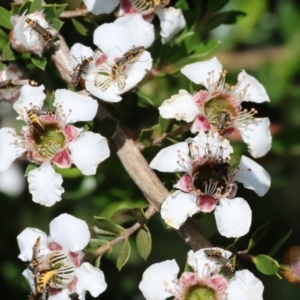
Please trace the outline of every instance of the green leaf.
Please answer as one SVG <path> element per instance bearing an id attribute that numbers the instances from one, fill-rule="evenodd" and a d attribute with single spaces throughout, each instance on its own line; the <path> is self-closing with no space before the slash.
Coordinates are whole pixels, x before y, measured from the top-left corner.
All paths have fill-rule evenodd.
<path id="1" fill-rule="evenodd" d="M 169 128 L 171 123 L 172 123 L 172 120 L 170 119 L 165 119 L 160 116 L 159 117 L 159 124 L 161 132 L 167 132 Z"/>
<path id="2" fill-rule="evenodd" d="M 43 10 L 42 9 L 42 0 L 33 0 L 30 6 L 30 8 L 29 13 L 33 13 L 39 11 Z"/>
<path id="3" fill-rule="evenodd" d="M 100 267 L 101 256 L 100 256 L 96 259 L 95 263 L 95 267 L 98 268 Z"/>
<path id="4" fill-rule="evenodd" d="M 16 60 L 16 55 L 11 48 L 9 43 L 7 43 L 4 47 L 2 53 L 2 61 L 12 61 Z"/>
<path id="5" fill-rule="evenodd" d="M 214 12 L 221 10 L 229 1 L 230 0 L 209 0 L 208 3 L 208 9 Z"/>
<path id="6" fill-rule="evenodd" d="M 107 232 L 117 236 L 124 232 L 124 228 L 121 227 L 109 220 L 105 218 L 101 217 L 95 217 L 94 215 L 94 223 L 98 228 L 99 229 Z"/>
<path id="7" fill-rule="evenodd" d="M 39 167 L 33 164 L 29 164 L 26 169 L 24 175 L 24 177 L 27 177 L 29 172 L 32 170 L 36 169 L 37 168 Z"/>
<path id="8" fill-rule="evenodd" d="M 59 17 L 61 13 L 65 10 L 68 4 L 55 4 L 55 16 L 58 17 Z"/>
<path id="9" fill-rule="evenodd" d="M 116 211 L 115 211 L 110 215 L 109 219 L 115 223 L 119 225 L 122 225 L 129 222 L 134 222 L 135 220 L 135 219 L 132 214 L 132 209 L 130 208 L 123 208 L 125 209 L 120 209 Z"/>
<path id="10" fill-rule="evenodd" d="M 143 225 L 147 223 L 148 220 L 147 219 L 145 215 L 142 207 L 138 207 L 140 208 L 136 208 L 132 209 L 132 213 L 135 219 L 139 224 L 143 226 Z"/>
<path id="11" fill-rule="evenodd" d="M 128 239 L 125 239 L 122 247 L 118 257 L 117 260 L 116 265 L 119 271 L 121 270 L 126 263 L 130 255 L 130 245 Z"/>
<path id="12" fill-rule="evenodd" d="M 256 245 L 264 236 L 267 232 L 269 227 L 269 222 L 267 222 L 261 226 L 255 231 L 250 240 L 248 246 L 247 251 L 248 251 Z"/>
<path id="13" fill-rule="evenodd" d="M 288 239 L 291 234 L 293 230 L 294 229 L 290 229 L 290 231 L 288 232 L 276 242 L 276 244 L 274 245 L 269 253 L 269 256 L 274 256 L 278 250 L 287 239 Z"/>
<path id="14" fill-rule="evenodd" d="M 5 66 L 0 60 L 0 71 L 3 71 L 5 67 Z"/>
<path id="15" fill-rule="evenodd" d="M 72 22 L 74 26 L 78 32 L 80 34 L 84 36 L 85 36 L 89 35 L 87 34 L 88 30 L 83 24 L 79 22 L 74 18 L 72 18 Z"/>
<path id="16" fill-rule="evenodd" d="M 31 60 L 34 65 L 43 70 L 45 70 L 45 68 L 47 64 L 47 59 L 45 57 L 39 58 L 35 56 L 31 55 Z"/>
<path id="17" fill-rule="evenodd" d="M 0 7 L 0 26 L 4 26 L 2 27 L 9 29 L 10 31 L 13 27 L 10 20 L 11 16 L 11 13 L 2 7 Z"/>
<path id="18" fill-rule="evenodd" d="M 142 258 L 146 261 L 151 251 L 152 245 L 152 240 L 150 232 L 146 226 L 145 226 L 139 230 L 136 237 L 136 241 L 137 249 Z"/>
<path id="19" fill-rule="evenodd" d="M 65 22 L 63 22 L 57 18 L 53 18 L 49 20 L 49 23 L 51 26 L 52 27 L 58 31 L 60 30 L 64 23 Z"/>
<path id="20" fill-rule="evenodd" d="M 11 7 L 12 9 L 11 14 L 14 15 L 19 15 L 19 12 L 21 5 L 20 3 L 11 3 Z"/>
<path id="21" fill-rule="evenodd" d="M 87 253 L 96 254 L 96 250 L 102 246 L 105 245 L 107 245 L 109 242 L 105 240 L 92 238 L 89 242 L 85 249 L 85 253 Z"/>
<path id="22" fill-rule="evenodd" d="M 253 262 L 256 266 L 257 269 L 262 273 L 266 275 L 272 275 L 277 273 L 280 269 L 280 267 L 277 261 L 273 259 L 273 258 L 266 255 L 261 254 L 253 258 Z"/>
<path id="23" fill-rule="evenodd" d="M 141 105 L 142 107 L 144 106 L 146 107 L 150 105 L 151 106 L 155 106 L 155 103 L 147 96 L 140 91 L 138 91 L 137 94 L 139 98 L 139 105 L 140 103 L 145 105 Z"/>
<path id="24" fill-rule="evenodd" d="M 233 10 L 229 12 L 224 12 L 215 14 L 211 17 L 207 24 L 201 28 L 201 32 L 206 33 L 217 27 L 222 24 L 234 24 L 238 22 L 238 21 L 246 16 L 246 13 L 239 11 L 235 11 Z"/>
<path id="25" fill-rule="evenodd" d="M 60 174 L 65 178 L 78 178 L 82 176 L 82 175 L 81 171 L 77 168 L 75 167 L 63 169 L 56 166 L 54 167 L 56 171 L 56 172 Z"/>
<path id="26" fill-rule="evenodd" d="M 178 0 L 175 5 L 176 8 L 180 8 L 182 11 L 186 11 L 190 9 L 189 5 L 186 0 Z"/>

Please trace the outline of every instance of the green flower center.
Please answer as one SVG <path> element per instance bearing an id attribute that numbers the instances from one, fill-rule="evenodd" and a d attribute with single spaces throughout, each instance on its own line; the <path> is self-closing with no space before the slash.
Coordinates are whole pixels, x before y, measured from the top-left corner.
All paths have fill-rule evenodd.
<path id="1" fill-rule="evenodd" d="M 45 129 L 43 132 L 39 131 L 34 131 L 33 138 L 35 142 L 38 147 L 38 151 L 40 155 L 48 157 L 54 156 L 54 155 L 62 150 L 64 146 L 65 142 L 65 137 L 62 131 L 58 126 L 58 125 L 53 123 L 51 124 L 43 124 Z"/>
<path id="2" fill-rule="evenodd" d="M 185 300 L 216 300 L 218 299 L 218 295 L 217 295 L 215 290 L 206 286 L 203 286 L 195 285 L 190 287 L 186 294 L 183 298 Z"/>

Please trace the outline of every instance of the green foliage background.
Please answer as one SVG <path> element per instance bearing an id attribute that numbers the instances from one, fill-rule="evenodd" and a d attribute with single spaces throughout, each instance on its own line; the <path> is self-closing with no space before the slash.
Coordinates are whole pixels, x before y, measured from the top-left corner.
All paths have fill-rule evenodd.
<path id="1" fill-rule="evenodd" d="M 238 195 L 247 199 L 253 211 L 253 220 L 250 233 L 240 240 L 241 249 L 245 249 L 253 231 L 269 220 L 269 230 L 264 238 L 253 249 L 253 254 L 268 253 L 277 240 L 292 228 L 292 234 L 274 257 L 280 261 L 288 246 L 300 244 L 300 110 L 300 4 L 295 0 L 279 0 L 275 1 L 259 0 L 248 1 L 232 0 L 222 10 L 227 11 L 232 9 L 242 11 L 248 14 L 235 25 L 221 25 L 208 33 L 200 35 L 203 26 L 199 23 L 195 29 L 201 61 L 216 56 L 228 71 L 227 83 L 235 84 L 238 72 L 243 69 L 258 79 L 265 87 L 272 102 L 258 106 L 260 116 L 269 116 L 272 122 L 273 142 L 272 148 L 268 155 L 257 160 L 270 174 L 272 179 L 271 189 L 265 197 L 261 198 L 252 192 L 240 187 Z M 32 202 L 27 186 L 19 197 L 13 197 L 0 193 L 2 208 L 0 212 L 1 225 L 0 230 L 0 270 L 2 295 L 9 295 L 9 299 L 26 299 L 30 289 L 21 274 L 26 265 L 17 258 L 19 252 L 16 237 L 25 227 L 35 227 L 47 232 L 50 221 L 60 214 L 66 212 L 84 220 L 92 226 L 94 216 L 107 216 L 118 208 L 146 206 L 146 200 L 127 174 L 113 150 L 111 156 L 99 166 L 96 176 L 81 177 L 76 170 L 66 173 L 63 185 L 66 191 L 63 195 L 63 200 L 50 208 L 43 207 Z M 188 248 L 172 229 L 168 229 L 157 214 L 146 224 L 152 233 L 153 247 L 149 258 L 146 264 L 138 254 L 132 238 L 132 252 L 128 262 L 120 272 L 116 269 L 117 247 L 112 254 L 104 256 L 101 260 L 101 268 L 104 272 L 109 287 L 98 299 L 127 299 L 138 300 L 143 298 L 138 289 L 143 271 L 152 263 L 175 258 L 183 270 Z M 132 136 L 137 137 L 142 129 L 148 129 L 154 125 L 158 118 L 156 107 L 180 89 L 190 89 L 190 84 L 182 74 L 178 73 L 154 79 L 141 86 L 137 97 L 131 93 L 124 95 L 123 101 L 109 108 Z M 243 265 L 255 273 L 265 284 L 264 300 L 299 299 L 300 286 L 290 284 L 273 276 L 262 275 L 249 263 L 241 261 Z M 153 46 L 152 53 L 158 65 L 160 61 L 169 63 L 171 73 L 176 70 L 178 61 L 186 57 L 184 51 L 189 51 L 189 46 L 196 41 L 185 39 L 182 44 L 178 43 L 172 48 L 166 45 L 168 56 L 154 50 L 157 45 Z M 92 24 L 81 18 L 75 19 L 86 25 L 85 35 L 76 34 L 73 20 L 66 20 L 60 32 L 66 39 L 69 46 L 77 42 L 92 46 Z M 232 241 L 218 238 L 213 214 L 203 216 L 199 223 L 207 236 L 217 245 L 229 245 Z M 67 87 L 56 72 L 54 66 L 50 63 L 41 77 L 48 90 Z M 206 1 L 186 1 L 196 9 L 184 11 L 188 23 L 192 20 L 194 11 L 204 5 Z M 142 151 L 149 162 L 160 149 L 157 145 Z M 171 174 L 158 174 L 169 189 L 176 178 Z M 238 141 L 233 142 L 237 154 L 247 153 L 245 145 Z M 113 21 L 113 15 L 97 17 L 103 22 Z M 25 171 L 28 162 L 17 161 Z M 207 47 L 209 53 L 204 56 L 202 47 Z M 4 110 L 5 103 L 0 103 L 0 111 Z M 211 38 L 216 42 L 204 43 Z M 177 6 L 186 2 L 179 0 Z"/>

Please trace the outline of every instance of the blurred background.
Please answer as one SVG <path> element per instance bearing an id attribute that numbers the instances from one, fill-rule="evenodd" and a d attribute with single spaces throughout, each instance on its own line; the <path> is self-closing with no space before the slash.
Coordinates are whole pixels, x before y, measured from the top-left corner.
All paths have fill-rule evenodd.
<path id="1" fill-rule="evenodd" d="M 246 249 L 250 237 L 257 228 L 269 221 L 269 229 L 266 235 L 252 250 L 252 254 L 267 254 L 275 243 L 292 228 L 292 234 L 279 250 L 274 258 L 280 262 L 287 247 L 300 244 L 300 67 L 300 3 L 295 0 L 256 0 L 250 1 L 232 0 L 222 10 L 239 10 L 248 14 L 236 24 L 219 26 L 198 36 L 199 44 L 205 45 L 208 40 L 220 41 L 207 54 L 202 56 L 203 61 L 216 55 L 228 73 L 227 82 L 234 85 L 241 69 L 254 76 L 264 85 L 272 102 L 254 106 L 259 110 L 259 116 L 268 116 L 272 124 L 273 145 L 268 155 L 257 160 L 271 175 L 272 185 L 267 195 L 261 198 L 251 191 L 239 187 L 238 196 L 247 199 L 253 211 L 251 231 L 239 241 L 239 250 Z M 27 187 L 27 179 L 22 177 L 28 163 L 24 160 L 17 160 L 11 169 L 0 175 L 1 222 L 0 233 L 0 271 L 2 294 L 9 295 L 9 299 L 26 299 L 29 292 L 29 287 L 21 274 L 26 266 L 18 257 L 19 253 L 16 237 L 26 227 L 38 228 L 48 233 L 50 221 L 62 213 L 68 213 L 84 220 L 92 226 L 94 216 L 109 216 L 114 210 L 127 207 L 139 207 L 147 204 L 141 193 L 126 172 L 113 150 L 110 158 L 101 163 L 95 176 L 83 177 L 75 169 L 64 173 L 64 189 L 63 200 L 49 208 L 33 203 Z M 159 216 L 155 215 L 147 224 L 152 234 L 152 251 L 146 263 L 137 253 L 134 237 L 131 240 L 132 252 L 128 261 L 120 273 L 116 267 L 116 260 L 119 249 L 115 247 L 112 254 L 102 256 L 101 266 L 109 287 L 98 299 L 122 299 L 143 300 L 138 288 L 143 272 L 152 263 L 175 258 L 183 271 L 188 248 L 172 229 L 167 228 Z M 157 124 L 158 114 L 156 107 L 180 89 L 189 89 L 189 82 L 181 73 L 146 80 L 139 88 L 138 97 L 132 92 L 125 94 L 122 102 L 107 107 L 134 138 L 138 138 L 142 129 L 147 129 Z M 239 267 L 248 267 L 265 285 L 264 300 L 299 299 L 300 285 L 293 285 L 275 276 L 262 275 L 248 262 L 241 261 Z M 114 21 L 114 14 L 96 17 L 89 21 L 83 18 L 77 18 L 87 29 L 85 35 L 76 33 L 73 20 L 63 19 L 65 23 L 60 32 L 65 38 L 70 48 L 76 41 L 95 48 L 92 42 L 92 29 L 97 24 Z M 30 76 L 37 77 L 46 87 L 49 94 L 56 88 L 67 88 L 50 62 L 44 72 L 31 68 Z M 199 224 L 204 232 L 216 245 L 225 247 L 233 241 L 218 238 L 213 213 L 199 217 Z M 11 108 L 11 104 L 4 101 L 0 103 L 0 126 L 15 126 L 19 128 L 23 125 L 14 120 L 16 115 Z M 248 155 L 246 147 L 237 136 L 233 136 L 232 140 L 237 156 L 241 154 Z M 174 174 L 157 174 L 170 190 L 176 179 Z M 161 145 L 144 149 L 143 153 L 149 162 L 160 149 Z M 192 11 L 197 8 L 197 4 L 203 8 L 200 14 L 205 15 L 205 1 L 192 1 L 187 1 Z M 160 44 L 159 32 L 157 32 L 157 41 L 150 51 L 156 59 L 155 47 Z M 169 47 L 169 51 L 180 55 L 180 49 Z M 188 22 L 191 15 L 187 9 L 184 13 Z M 97 130 L 100 126 L 95 119 L 93 132 Z M 73 9 L 81 5 L 70 0 Z M 159 28 L 159 21 L 155 17 L 154 24 Z M 10 10 L 9 2 L 2 5 Z M 196 27 L 201 30 L 201 21 Z M 144 99 L 151 99 L 153 103 L 149 103 Z M 172 63 L 170 58 L 165 64 Z"/>

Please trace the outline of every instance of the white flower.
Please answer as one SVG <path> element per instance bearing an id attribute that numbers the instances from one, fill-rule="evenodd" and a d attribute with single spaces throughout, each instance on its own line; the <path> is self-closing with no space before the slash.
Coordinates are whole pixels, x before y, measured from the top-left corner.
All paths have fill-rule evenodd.
<path id="1" fill-rule="evenodd" d="M 81 263 L 84 254 L 82 250 L 88 244 L 90 237 L 90 233 L 87 224 L 83 221 L 68 214 L 62 214 L 50 222 L 50 236 L 36 228 L 27 228 L 18 235 L 17 240 L 21 252 L 19 256 L 21 260 L 30 262 L 29 268 L 25 269 L 23 274 L 29 282 L 33 293 L 39 292 L 43 294 L 48 291 L 49 295 L 49 300 L 60 299 L 69 299 L 68 294 L 77 293 L 80 299 L 85 299 L 85 292 L 89 291 L 93 297 L 96 297 L 106 289 L 107 285 L 102 271 L 88 263 Z M 36 287 L 34 281 L 34 273 L 37 278 L 43 276 L 50 268 L 53 272 L 54 276 L 46 282 L 50 285 L 46 288 Z M 40 239 L 40 245 L 35 248 L 38 239 Z M 37 249 L 36 258 L 35 255 L 35 249 Z M 32 259 L 36 260 L 34 265 Z"/>
<path id="2" fill-rule="evenodd" d="M 146 73 L 146 71 L 151 69 L 152 65 L 152 59 L 149 52 L 144 50 L 144 47 L 149 45 L 149 40 L 154 39 L 154 33 L 153 28 L 139 16 L 127 16 L 115 23 L 105 24 L 98 27 L 94 33 L 94 43 L 102 50 L 95 53 L 88 47 L 76 43 L 71 50 L 71 61 L 74 67 L 76 64 L 74 57 L 90 56 L 94 59 L 90 63 L 87 71 L 82 76 L 85 81 L 86 89 L 95 96 L 103 100 L 113 102 L 119 102 L 122 98 L 120 95 L 133 88 L 142 80 Z M 116 62 L 120 60 L 126 52 L 134 49 L 142 49 L 136 54 L 136 59 L 124 61 L 118 65 Z M 135 22 L 135 26 L 132 26 L 133 22 Z"/>
<path id="3" fill-rule="evenodd" d="M 222 71 L 222 66 L 215 56 L 212 60 L 190 64 L 182 68 L 181 72 L 191 80 L 197 84 L 202 84 L 207 90 L 201 90 L 192 96 L 186 90 L 180 90 L 178 95 L 173 96 L 167 100 L 159 107 L 160 115 L 164 118 L 174 118 L 188 122 L 194 121 L 191 130 L 194 133 L 203 130 L 208 130 L 212 129 L 218 131 L 221 135 L 226 136 L 230 135 L 235 128 L 239 130 L 245 143 L 247 143 L 249 151 L 253 157 L 257 158 L 265 155 L 270 150 L 272 138 L 269 129 L 270 123 L 269 118 L 254 118 L 254 115 L 258 112 L 254 109 L 249 110 L 242 110 L 241 102 L 248 101 L 259 103 L 270 100 L 263 86 L 253 77 L 249 75 L 243 70 L 238 76 L 238 83 L 234 86 L 229 86 L 225 81 L 226 71 Z"/>
<path id="4" fill-rule="evenodd" d="M 140 283 L 139 287 L 144 296 L 148 300 L 163 300 L 173 296 L 177 300 L 200 298 L 206 299 L 241 300 L 258 300 L 263 299 L 262 294 L 264 288 L 260 280 L 255 277 L 252 273 L 247 270 L 239 271 L 234 272 L 229 280 L 220 273 L 220 269 L 223 265 L 217 261 L 208 257 L 205 253 L 206 250 L 213 251 L 217 251 L 222 255 L 222 259 L 229 262 L 227 258 L 232 254 L 228 251 L 218 248 L 199 249 L 198 252 L 188 251 L 188 265 L 192 268 L 193 272 L 183 272 L 178 280 L 179 267 L 175 260 L 169 260 L 159 263 L 154 264 L 147 268 Z"/>
<path id="5" fill-rule="evenodd" d="M 162 217 L 168 225 L 178 229 L 185 221 L 190 216 L 200 211 L 204 213 L 214 211 L 217 227 L 221 235 L 228 237 L 238 237 L 246 234 L 249 230 L 251 223 L 252 212 L 247 202 L 242 198 L 234 198 L 237 190 L 236 181 L 241 182 L 247 188 L 254 190 L 259 196 L 263 196 L 268 190 L 270 186 L 270 176 L 262 167 L 252 160 L 242 155 L 239 166 L 235 168 L 230 165 L 230 158 L 233 151 L 228 140 L 220 137 L 217 132 L 210 132 L 207 134 L 201 132 L 194 138 L 190 138 L 183 142 L 167 147 L 161 150 L 150 163 L 150 167 L 162 172 L 185 172 L 174 187 L 178 190 L 168 196 L 163 203 L 161 207 L 161 213 Z"/>
<path id="6" fill-rule="evenodd" d="M 38 87 L 24 86 L 21 90 L 20 98 L 14 104 L 14 108 L 19 114 L 18 118 L 26 122 L 28 126 L 23 126 L 21 133 L 18 136 L 14 128 L 4 128 L 0 129 L 0 172 L 7 170 L 15 159 L 27 151 L 27 158 L 32 162 L 42 166 L 30 171 L 28 175 L 29 190 L 33 197 L 33 201 L 46 206 L 51 206 L 61 199 L 61 194 L 65 191 L 61 186 L 63 180 L 61 175 L 56 173 L 52 165 L 53 164 L 61 168 L 69 168 L 73 162 L 81 171 L 85 175 L 92 175 L 96 173 L 96 169 L 98 165 L 109 156 L 110 152 L 106 139 L 99 134 L 84 131 L 83 128 L 78 128 L 68 124 L 80 121 L 88 121 L 93 119 L 97 111 L 98 104 L 97 101 L 89 97 L 80 95 L 73 92 L 61 89 L 55 91 L 55 100 L 54 105 L 56 108 L 56 112 L 40 112 L 38 108 L 42 108 L 45 97 L 43 90 L 43 86 Z M 30 110 L 33 110 L 33 114 L 36 118 L 30 117 Z"/>
<path id="7" fill-rule="evenodd" d="M 0 101 L 2 100 L 1 99 L 13 102 L 17 100 L 20 94 L 20 87 L 17 87 L 10 83 L 13 81 L 21 79 L 24 79 L 24 74 L 16 65 L 10 64 L 4 67 L 6 68 L 2 71 L 0 71 Z"/>
<path id="8" fill-rule="evenodd" d="M 54 46 L 54 42 L 58 40 L 58 34 L 56 30 L 50 27 L 47 21 L 45 20 L 43 12 L 36 12 L 32 14 L 25 15 L 26 11 L 20 16 L 16 15 L 11 17 L 11 22 L 14 27 L 12 36 L 10 39 L 11 46 L 16 50 L 21 53 L 26 52 L 32 52 L 37 55 L 41 57 L 44 49 L 47 49 Z"/>
<path id="9" fill-rule="evenodd" d="M 121 3 L 119 13 L 120 15 L 131 14 L 142 14 L 145 20 L 152 22 L 155 13 L 160 20 L 161 30 L 160 34 L 162 38 L 162 42 L 163 44 L 168 42 L 179 32 L 185 27 L 186 23 L 181 9 L 176 9 L 173 7 L 164 8 L 171 2 L 168 0 L 163 0 L 158 3 L 148 1 L 140 0 L 122 0 Z"/>
<path id="10" fill-rule="evenodd" d="M 103 14 L 104 13 L 108 14 L 112 12 L 116 6 L 120 3 L 120 0 L 108 0 L 110 1 L 104 0 L 83 0 L 84 4 L 86 5 L 87 9 L 95 15 Z"/>

